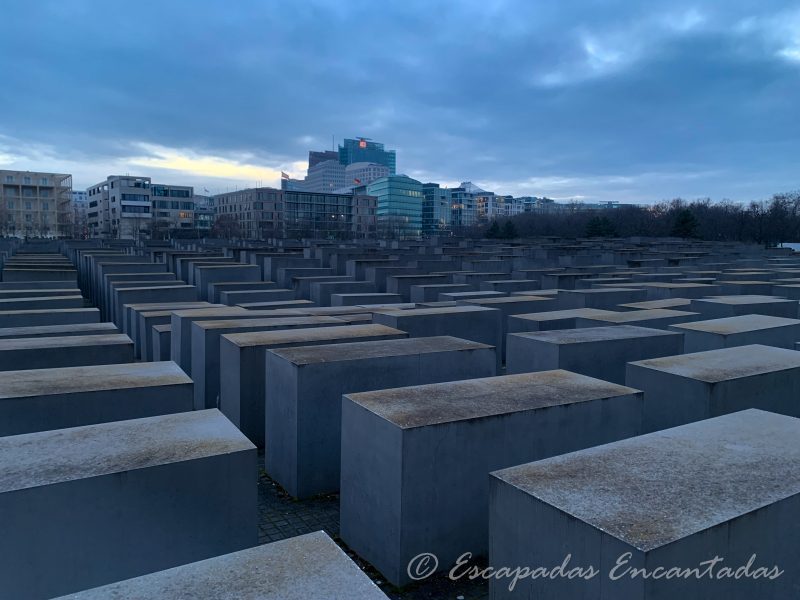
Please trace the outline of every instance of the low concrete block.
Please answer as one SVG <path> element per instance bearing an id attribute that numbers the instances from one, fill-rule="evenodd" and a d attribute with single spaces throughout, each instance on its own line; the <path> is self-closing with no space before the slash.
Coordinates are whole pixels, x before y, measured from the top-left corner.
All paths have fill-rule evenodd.
<path id="1" fill-rule="evenodd" d="M 266 352 L 270 349 L 349 342 L 406 338 L 407 334 L 403 331 L 377 324 L 364 324 L 302 329 L 226 334 L 220 338 L 220 410 L 254 443 L 261 447 L 264 442 L 266 380 L 268 375 L 265 369 Z"/>
<path id="2" fill-rule="evenodd" d="M 225 334 L 295 329 L 299 328 L 341 326 L 344 322 L 334 317 L 302 317 L 287 317 L 229 320 L 214 320 L 194 322 L 191 327 L 192 343 L 192 369 L 194 384 L 194 406 L 197 411 L 206 408 L 215 408 L 219 406 L 220 375 L 220 336 Z"/>
<path id="3" fill-rule="evenodd" d="M 171 348 L 171 324 L 152 325 L 151 341 L 152 345 L 152 350 L 150 360 L 157 361 L 164 361 L 171 360 L 170 354 Z"/>
<path id="4" fill-rule="evenodd" d="M 264 600 L 305 600 L 316 597 L 331 600 L 387 600 L 386 596 L 324 532 L 318 531 L 193 563 L 74 594 L 61 600 L 145 599 L 163 599 L 179 597 L 196 600 L 217 600 L 231 596 L 234 590 L 237 597 Z"/>
<path id="5" fill-rule="evenodd" d="M 620 325 L 632 325 L 651 328 L 668 330 L 671 325 L 690 322 L 699 320 L 702 316 L 698 313 L 667 309 L 646 309 L 644 310 L 634 310 L 622 312 L 616 312 L 606 315 L 600 315 L 585 317 L 578 317 L 576 321 L 577 327 L 590 327 Z"/>
<path id="6" fill-rule="evenodd" d="M 749 345 L 633 362 L 627 365 L 626 383 L 645 392 L 644 415 L 645 431 L 655 431 L 750 408 L 756 408 L 793 416 L 800 416 L 800 352 L 761 345 Z"/>
<path id="7" fill-rule="evenodd" d="M 623 325 L 562 330 L 508 334 L 507 373 L 517 373 L 564 369 L 620 384 L 625 384 L 626 363 L 630 361 L 681 354 L 683 344 L 682 335 L 657 329 Z"/>
<path id="8" fill-rule="evenodd" d="M 265 436 L 265 471 L 295 497 L 304 498 L 323 493 L 333 493 L 339 491 L 341 431 L 341 395 L 349 393 L 491 376 L 496 374 L 495 347 L 451 337 L 439 337 L 400 339 L 275 349 L 266 353 L 266 372 L 270 383 L 266 387 Z"/>
<path id="9" fill-rule="evenodd" d="M 581 568 L 582 576 L 522 577 L 509 589 L 513 577 L 490 581 L 490 597 L 495 599 L 538 598 L 573 600 L 604 598 L 631 600 L 694 598 L 721 600 L 781 599 L 795 597 L 799 582 L 795 567 L 800 551 L 794 515 L 800 507 L 800 451 L 796 442 L 800 433 L 800 420 L 760 411 L 750 410 L 501 470 L 491 474 L 489 563 L 494 566 L 539 566 L 551 570 L 569 560 L 565 573 Z M 673 576 L 663 576 L 672 569 L 695 569 L 703 575 Z M 764 576 L 775 567 L 784 572 L 778 578 Z M 630 569 L 645 569 L 637 577 Z M 589 566 L 597 572 L 589 577 Z"/>
<path id="10" fill-rule="evenodd" d="M 11 371 L 6 371 L 0 379 L 0 436 L 5 436 L 146 417 L 192 410 L 192 380 L 172 362 L 134 363 Z"/>
<path id="11" fill-rule="evenodd" d="M 0 529 L 0 578 L 5 596 L 17 599 L 48 598 L 78 591 L 250 547 L 257 542 L 256 484 L 256 449 L 217 410 L 189 412 L 0 438 L 0 512 L 4 516 Z"/>
<path id="12" fill-rule="evenodd" d="M 37 337 L 59 337 L 79 335 L 86 335 L 109 334 L 118 333 L 118 330 L 113 323 L 90 323 L 82 324 L 33 326 L 4 328 L 0 330 L 0 339 L 36 338 Z"/>
<path id="13" fill-rule="evenodd" d="M 344 306 L 356 306 L 368 304 L 384 304 L 399 303 L 403 301 L 400 295 L 391 293 L 379 293 L 359 293 L 333 294 L 330 296 L 331 302 L 331 306 L 335 307 Z"/>
<path id="14" fill-rule="evenodd" d="M 133 361 L 133 344 L 129 337 L 123 334 L 101 334 L 93 335 L 23 338 L 0 340 L 0 371 L 35 369 L 124 363 Z"/>
<path id="15" fill-rule="evenodd" d="M 608 316 L 622 313 L 599 309 L 583 309 L 562 310 L 512 315 L 508 317 L 507 324 L 509 333 L 542 331 L 574 328 L 578 326 L 578 319 Z"/>
<path id="16" fill-rule="evenodd" d="M 749 295 L 747 296 L 722 296 L 692 300 L 689 310 L 700 313 L 707 319 L 714 319 L 753 314 L 757 314 L 788 318 L 798 318 L 798 300 L 785 299 L 772 296 Z"/>
<path id="17" fill-rule="evenodd" d="M 669 329 L 684 333 L 684 353 L 696 352 L 754 344 L 779 347 L 793 350 L 795 344 L 800 338 L 800 320 L 754 314 L 674 325 Z"/>
<path id="18" fill-rule="evenodd" d="M 488 546 L 489 472 L 502 468 L 636 435 L 641 431 L 641 393 L 629 388 L 564 371 L 551 371 L 400 388 L 345 395 L 342 402 L 342 429 L 340 513 L 341 537 L 348 546 L 378 569 L 394 585 L 409 583 L 408 564 L 413 557 L 425 552 L 437 555 L 439 569 L 447 569 L 466 551 L 485 556 Z"/>

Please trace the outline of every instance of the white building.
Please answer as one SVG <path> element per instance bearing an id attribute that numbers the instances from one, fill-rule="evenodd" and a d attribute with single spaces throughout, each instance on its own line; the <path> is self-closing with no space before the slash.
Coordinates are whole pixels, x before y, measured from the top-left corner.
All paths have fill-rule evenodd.
<path id="1" fill-rule="evenodd" d="M 105 181 L 92 186 L 87 189 L 89 204 L 87 216 L 90 237 L 104 237 L 124 239 L 138 239 L 149 235 L 152 217 L 151 188 L 151 179 L 147 177 L 121 176 L 109 176 Z"/>

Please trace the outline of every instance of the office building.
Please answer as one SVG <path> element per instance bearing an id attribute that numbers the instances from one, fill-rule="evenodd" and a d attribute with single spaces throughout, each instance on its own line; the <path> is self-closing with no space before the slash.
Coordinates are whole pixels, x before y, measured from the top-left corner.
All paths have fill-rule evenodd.
<path id="1" fill-rule="evenodd" d="M 405 175 L 391 175 L 375 180 L 366 186 L 366 193 L 377 198 L 376 208 L 378 232 L 381 237 L 402 238 L 420 237 L 422 228 L 422 205 L 423 201 L 422 186 L 420 182 Z"/>
<path id="2" fill-rule="evenodd" d="M 194 222 L 193 227 L 200 235 L 207 235 L 212 229 L 214 221 L 214 199 L 206 195 L 194 195 L 193 199 L 194 205 Z"/>
<path id="3" fill-rule="evenodd" d="M 4 235 L 14 236 L 51 237 L 70 234 L 69 227 L 71 222 L 70 207 L 72 195 L 72 176 L 68 174 L 5 170 L 0 170 L 0 231 Z"/>
<path id="4" fill-rule="evenodd" d="M 367 138 L 359 138 L 357 139 L 345 139 L 342 144 L 338 146 L 339 162 L 345 166 L 362 162 L 374 163 L 386 166 L 389 170 L 389 175 L 394 175 L 396 172 L 396 151 L 392 150 L 385 150 L 384 144 L 371 141 Z"/>
<path id="5" fill-rule="evenodd" d="M 284 238 L 351 239 L 374 237 L 376 230 L 376 199 L 362 193 L 350 194 L 319 193 L 268 188 L 252 188 L 214 196 L 215 223 L 238 237 L 253 239 Z"/>
<path id="6" fill-rule="evenodd" d="M 150 193 L 151 179 L 147 177 L 121 176 L 109 176 L 106 180 L 87 188 L 89 202 L 88 217 L 89 236 L 94 237 L 103 237 L 123 239 L 140 239 L 149 235 L 152 216 L 151 210 L 152 206 Z"/>
<path id="7" fill-rule="evenodd" d="M 194 212 L 195 208 L 193 187 L 161 184 L 151 184 L 152 222 L 151 228 L 154 237 L 162 238 L 168 236 L 169 232 L 177 230 L 191 230 L 194 226 Z"/>

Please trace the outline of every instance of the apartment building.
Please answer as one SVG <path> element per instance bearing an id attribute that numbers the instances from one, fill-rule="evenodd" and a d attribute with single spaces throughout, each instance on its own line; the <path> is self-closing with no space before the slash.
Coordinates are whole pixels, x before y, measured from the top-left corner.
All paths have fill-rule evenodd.
<path id="1" fill-rule="evenodd" d="M 90 237 L 103 237 L 123 239 L 139 239 L 149 237 L 152 219 L 151 186 L 151 179 L 147 177 L 121 176 L 109 176 L 106 180 L 87 188 L 89 204 L 87 216 Z"/>
<path id="2" fill-rule="evenodd" d="M 12 236 L 45 237 L 55 237 L 69 234 L 70 214 L 70 205 L 72 193 L 72 176 L 68 174 L 6 170 L 0 170 L 0 234 Z"/>

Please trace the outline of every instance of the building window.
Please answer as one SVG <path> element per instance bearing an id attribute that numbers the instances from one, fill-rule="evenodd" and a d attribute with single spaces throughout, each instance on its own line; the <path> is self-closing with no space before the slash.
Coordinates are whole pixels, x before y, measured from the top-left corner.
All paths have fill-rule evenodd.
<path id="1" fill-rule="evenodd" d="M 25 202 L 25 209 L 27 210 L 31 210 L 32 208 L 32 203 L 30 202 Z"/>
<path id="2" fill-rule="evenodd" d="M 45 177 L 41 178 L 40 179 L 40 185 L 48 185 L 48 179 Z"/>
<path id="3" fill-rule="evenodd" d="M 5 182 L 8 183 L 13 183 L 14 179 L 15 178 L 11 175 L 7 175 L 5 178 Z"/>
<path id="4" fill-rule="evenodd" d="M 41 210 L 45 211 L 49 210 L 49 205 L 47 202 L 43 202 L 41 206 Z"/>
<path id="5" fill-rule="evenodd" d="M 12 201 L 8 201 L 7 204 L 8 209 L 14 209 L 14 202 Z"/>
<path id="6" fill-rule="evenodd" d="M 30 184 L 31 182 L 31 178 L 27 176 L 23 178 L 23 183 L 26 184 Z"/>

